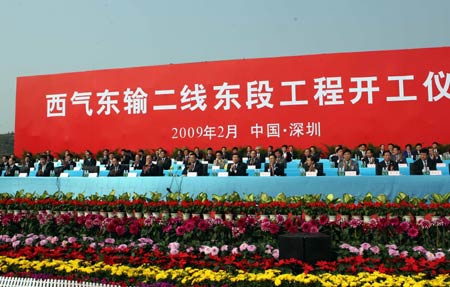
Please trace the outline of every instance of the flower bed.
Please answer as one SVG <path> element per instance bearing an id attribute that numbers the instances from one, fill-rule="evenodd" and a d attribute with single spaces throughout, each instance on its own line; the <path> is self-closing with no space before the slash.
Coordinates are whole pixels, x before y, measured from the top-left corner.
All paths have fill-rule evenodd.
<path id="1" fill-rule="evenodd" d="M 448 216 L 448 198 L 444 195 L 432 195 L 430 200 L 409 198 L 400 193 L 394 202 L 386 202 L 382 196 L 365 198 L 359 202 L 348 195 L 341 199 L 314 195 L 287 198 L 282 195 L 270 199 L 264 194 L 256 196 L 248 195 L 243 199 L 233 194 L 229 196 L 216 196 L 210 200 L 201 196 L 192 198 L 179 194 L 172 195 L 164 201 L 155 192 L 148 198 L 142 195 L 116 197 L 113 193 L 103 197 L 95 196 L 88 198 L 61 193 L 39 196 L 19 192 L 15 197 L 4 195 L 0 200 L 0 267 L 4 275 L 19 274 L 26 277 L 35 277 L 41 274 L 47 278 L 62 278 L 72 280 L 84 280 L 89 277 L 93 281 L 112 283 L 142 286 L 160 286 L 143 284 L 167 284 L 162 286 L 245 286 L 333 286 L 351 280 L 358 286 L 379 283 L 384 286 L 408 284 L 427 284 L 431 286 L 443 286 L 450 283 L 449 273 L 450 223 Z M 277 240 L 280 234 L 299 231 L 308 232 L 322 232 L 331 235 L 336 260 L 310 264 L 293 259 L 280 259 Z"/>

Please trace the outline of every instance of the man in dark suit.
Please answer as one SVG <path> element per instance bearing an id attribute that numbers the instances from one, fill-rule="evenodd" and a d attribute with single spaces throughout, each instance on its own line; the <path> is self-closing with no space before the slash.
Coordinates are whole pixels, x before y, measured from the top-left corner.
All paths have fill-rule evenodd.
<path id="1" fill-rule="evenodd" d="M 160 172 L 163 172 L 163 170 L 169 170 L 172 164 L 172 163 L 171 159 L 167 157 L 166 152 L 165 150 L 161 150 L 159 153 L 159 157 L 157 161 L 157 164 L 160 170 Z"/>
<path id="2" fill-rule="evenodd" d="M 71 153 L 68 153 L 65 157 L 65 158 L 63 162 L 63 170 L 73 170 L 76 165 L 72 158 L 73 157 Z"/>
<path id="3" fill-rule="evenodd" d="M 213 150 L 210 146 L 207 150 L 207 152 L 204 158 L 204 160 L 208 162 L 209 164 L 213 164 L 215 159 L 214 152 L 213 154 Z"/>
<path id="4" fill-rule="evenodd" d="M 104 165 L 106 165 L 109 161 L 109 149 L 104 149 L 103 152 L 103 156 L 100 160 L 100 163 Z"/>
<path id="5" fill-rule="evenodd" d="M 39 159 L 39 162 L 36 175 L 37 176 L 49 177 L 52 170 L 54 170 L 54 166 L 52 162 L 48 162 L 47 160 L 47 156 L 46 154 L 42 154 Z"/>
<path id="6" fill-rule="evenodd" d="M 412 152 L 413 159 L 415 160 L 419 159 L 420 151 L 422 149 L 422 145 L 421 143 L 417 143 L 415 146 L 415 150 L 413 151 Z"/>
<path id="7" fill-rule="evenodd" d="M 437 150 L 432 147 L 429 147 L 428 150 L 428 158 L 436 164 L 438 163 L 442 163 L 442 161 Z"/>
<path id="8" fill-rule="evenodd" d="M 160 176 L 162 175 L 158 166 L 159 165 L 153 164 L 151 155 L 147 155 L 145 160 L 147 160 L 142 168 L 142 171 L 140 176 Z"/>
<path id="9" fill-rule="evenodd" d="M 265 164 L 265 171 L 270 173 L 271 176 L 283 176 L 285 175 L 284 170 L 284 165 L 281 163 L 276 162 L 276 158 L 274 154 L 273 154 L 269 156 L 269 163 Z"/>
<path id="10" fill-rule="evenodd" d="M 228 163 L 227 171 L 228 171 L 229 176 L 247 176 L 247 171 L 246 173 L 247 167 L 247 165 L 246 164 L 241 162 L 240 157 L 238 153 L 234 153 L 232 157 L 232 162 L 230 163 Z"/>
<path id="11" fill-rule="evenodd" d="M 86 150 L 85 154 L 85 158 L 83 164 L 83 168 L 86 167 L 91 167 L 96 166 L 96 161 L 93 157 L 93 155 L 91 151 L 90 150 Z"/>
<path id="12" fill-rule="evenodd" d="M 4 177 L 5 176 L 15 176 L 16 171 L 18 174 L 20 171 L 19 167 L 15 165 L 15 159 L 12 157 L 10 157 L 8 161 L 8 165 L 5 169 Z"/>
<path id="13" fill-rule="evenodd" d="M 282 157 L 284 158 L 286 162 L 291 162 L 292 160 L 293 155 L 287 150 L 287 145 L 283 145 L 281 148 L 282 153 Z"/>
<path id="14" fill-rule="evenodd" d="M 394 161 L 391 160 L 391 153 L 389 150 L 385 150 L 383 154 L 383 160 L 376 165 L 376 175 L 382 175 L 382 172 L 383 170 L 388 171 L 399 170 L 398 164 Z"/>
<path id="15" fill-rule="evenodd" d="M 260 145 L 259 147 L 258 145 L 255 149 L 256 153 L 256 157 L 259 159 L 260 163 L 266 162 L 265 161 L 265 155 L 261 149 Z"/>
<path id="16" fill-rule="evenodd" d="M 378 159 L 373 156 L 373 153 L 371 149 L 368 149 L 366 152 L 366 154 L 362 159 L 363 164 L 366 166 L 370 164 L 378 164 Z"/>
<path id="17" fill-rule="evenodd" d="M 358 159 L 361 159 L 365 157 L 366 156 L 367 148 L 366 144 L 363 143 L 358 146 L 358 150 L 355 152 L 355 156 L 356 155 Z"/>
<path id="18" fill-rule="evenodd" d="M 402 157 L 404 156 L 403 155 L 399 146 L 395 145 L 393 148 L 393 152 L 391 156 L 391 160 L 395 161 L 397 164 L 401 164 L 406 163 L 406 159 Z"/>
<path id="19" fill-rule="evenodd" d="M 192 151 L 189 155 L 189 162 L 185 167 L 182 173 L 183 175 L 187 175 L 189 171 L 190 172 L 196 172 L 197 174 L 197 176 L 203 176 L 204 174 L 203 164 L 197 159 L 197 155 L 193 152 Z"/>
<path id="20" fill-rule="evenodd" d="M 351 151 L 348 149 L 347 148 L 344 152 L 344 157 L 342 161 L 338 163 L 338 168 L 342 169 L 345 171 L 356 171 L 356 173 L 358 176 L 360 172 L 359 170 L 359 166 L 358 162 L 351 159 Z"/>
<path id="21" fill-rule="evenodd" d="M 112 160 L 112 163 L 109 170 L 108 177 L 114 177 L 123 176 L 124 174 L 124 169 L 122 165 L 118 163 L 120 162 L 119 161 L 118 157 L 114 157 Z"/>
<path id="22" fill-rule="evenodd" d="M 260 169 L 261 168 L 261 164 L 260 160 L 257 156 L 256 150 L 251 150 L 250 155 L 250 157 L 247 161 L 247 166 L 255 166 L 256 169 Z"/>
<path id="23" fill-rule="evenodd" d="M 410 169 L 410 174 L 413 175 L 423 175 L 425 171 L 426 172 L 430 170 L 436 170 L 436 163 L 430 159 L 429 160 L 428 153 L 428 149 L 424 148 L 420 150 L 419 159 L 412 163 Z"/>

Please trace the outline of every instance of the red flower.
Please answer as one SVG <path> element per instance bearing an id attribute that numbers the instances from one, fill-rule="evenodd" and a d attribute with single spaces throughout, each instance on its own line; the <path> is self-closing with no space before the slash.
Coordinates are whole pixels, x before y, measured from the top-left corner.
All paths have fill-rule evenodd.
<path id="1" fill-rule="evenodd" d="M 121 236 L 125 234 L 126 232 L 125 226 L 124 228 L 122 225 L 117 225 L 119 226 L 116 226 L 115 230 L 118 235 Z"/>
<path id="2" fill-rule="evenodd" d="M 413 227 L 412 227 L 408 230 L 407 234 L 408 232 L 408 236 L 411 236 L 409 237 L 414 238 L 418 236 L 419 232 L 417 228 Z"/>
<path id="3" fill-rule="evenodd" d="M 134 235 L 138 234 L 139 232 L 139 226 L 137 222 L 133 222 L 135 223 L 130 224 L 129 229 L 130 233 Z"/>

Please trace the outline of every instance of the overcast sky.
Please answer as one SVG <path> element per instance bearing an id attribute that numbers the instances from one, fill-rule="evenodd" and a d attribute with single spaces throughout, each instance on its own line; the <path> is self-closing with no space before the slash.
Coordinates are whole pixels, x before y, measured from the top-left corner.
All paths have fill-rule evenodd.
<path id="1" fill-rule="evenodd" d="M 22 1 L 0 0 L 0 133 L 14 131 L 16 76 L 33 75 L 99 69 L 219 60 L 341 52 L 450 46 L 450 1 L 395 0 L 353 1 L 281 1 L 241 0 L 211 1 L 149 1 L 106 1 L 84 0 L 71 1 L 57 0 Z"/>

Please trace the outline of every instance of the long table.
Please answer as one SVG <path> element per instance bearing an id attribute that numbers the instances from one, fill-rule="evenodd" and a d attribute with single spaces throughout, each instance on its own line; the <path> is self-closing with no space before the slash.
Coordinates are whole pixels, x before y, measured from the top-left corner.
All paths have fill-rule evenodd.
<path id="1" fill-rule="evenodd" d="M 83 192 L 87 195 L 96 193 L 105 194 L 115 190 L 117 195 L 125 192 L 142 194 L 151 191 L 155 191 L 167 194 L 169 188 L 172 192 L 181 191 L 195 196 L 203 191 L 209 195 L 231 193 L 236 190 L 239 194 L 264 192 L 274 196 L 281 192 L 285 193 L 287 196 L 318 193 L 325 194 L 331 193 L 341 197 L 345 192 L 362 198 L 368 191 L 375 195 L 385 194 L 391 199 L 399 192 L 404 192 L 412 196 L 422 196 L 432 193 L 445 193 L 450 192 L 450 176 L 388 176 L 368 177 L 363 176 L 333 177 L 306 177 L 302 176 L 292 177 L 201 177 L 138 177 L 134 178 L 118 177 L 95 177 L 91 178 L 79 177 L 58 178 L 54 177 L 41 178 L 35 177 L 20 178 L 16 177 L 7 178 L 7 177 L 0 178 L 0 192 L 13 194 L 22 189 L 28 192 L 34 192 L 41 194 L 45 191 L 52 193 L 58 191 L 79 193 Z"/>

